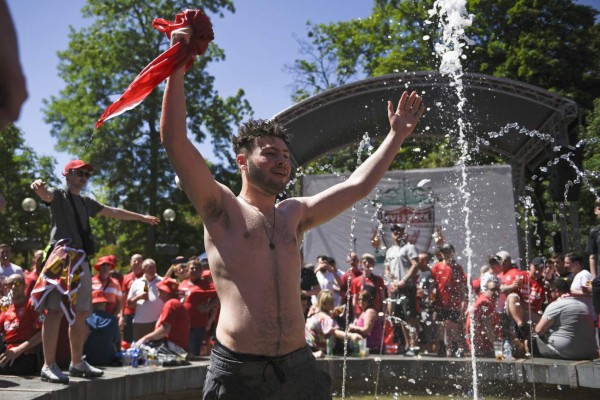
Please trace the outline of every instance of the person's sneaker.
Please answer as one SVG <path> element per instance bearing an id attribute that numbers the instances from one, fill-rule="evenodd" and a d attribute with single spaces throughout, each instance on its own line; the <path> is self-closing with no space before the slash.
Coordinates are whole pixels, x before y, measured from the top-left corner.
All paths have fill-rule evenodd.
<path id="1" fill-rule="evenodd" d="M 405 356 L 409 357 L 413 357 L 419 354 L 418 348 L 409 348 L 404 355 Z"/>
<path id="2" fill-rule="evenodd" d="M 69 377 L 65 374 L 64 374 L 56 363 L 54 363 L 48 366 L 46 365 L 42 368 L 40 376 L 42 381 L 53 383 L 58 383 L 69 384 Z"/>
<path id="3" fill-rule="evenodd" d="M 90 365 L 83 359 L 79 364 L 75 365 L 70 364 L 69 371 L 70 375 L 76 377 L 83 377 L 90 378 L 99 377 L 103 375 L 104 371 L 98 368 L 94 367 Z"/>

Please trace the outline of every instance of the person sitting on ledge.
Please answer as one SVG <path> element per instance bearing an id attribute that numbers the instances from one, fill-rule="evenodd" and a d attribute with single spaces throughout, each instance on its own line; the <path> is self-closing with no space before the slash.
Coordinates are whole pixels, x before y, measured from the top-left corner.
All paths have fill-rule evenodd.
<path id="1" fill-rule="evenodd" d="M 94 365 L 103 366 L 113 365 L 116 360 L 116 353 L 120 348 L 121 340 L 119 331 L 117 318 L 109 313 L 106 309 L 110 302 L 103 290 L 92 291 L 92 304 L 93 310 L 91 315 L 86 318 L 86 324 L 90 331 L 84 345 L 84 352 L 87 361 Z"/>
<path id="2" fill-rule="evenodd" d="M 532 347 L 532 352 L 534 356 L 547 358 L 577 360 L 593 359 L 600 356 L 596 342 L 593 321 L 586 304 L 571 295 L 569 282 L 563 278 L 558 278 L 551 285 L 557 300 L 548 305 L 542 317 L 535 327 L 535 332 L 538 336 L 533 338 Z"/>
<path id="3" fill-rule="evenodd" d="M 6 290 L 12 292 L 12 302 L 5 311 L 0 314 L 0 334 L 4 334 L 4 339 L 0 349 L 0 375 L 31 375 L 38 371 L 38 361 L 34 349 L 42 342 L 40 316 L 35 310 L 32 303 L 25 294 L 25 280 L 21 274 L 12 274 L 5 280 Z"/>
<path id="4" fill-rule="evenodd" d="M 334 308 L 334 295 L 330 290 L 326 289 L 318 292 L 316 308 L 314 308 L 313 313 L 308 316 L 305 326 L 305 337 L 307 343 L 317 358 L 325 355 L 327 341 L 332 335 L 334 339 L 344 340 L 345 332 L 339 328 L 338 324 L 331 314 Z M 361 335 L 357 333 L 348 333 L 349 341 L 356 341 L 362 339 Z"/>
<path id="5" fill-rule="evenodd" d="M 514 323 L 517 337 L 523 341 L 530 339 L 530 320 L 533 327 L 539 321 L 546 295 L 543 280 L 543 276 L 545 261 L 542 257 L 535 257 L 529 262 L 529 271 L 521 271 L 517 269 L 512 269 L 504 275 L 503 280 L 504 287 L 512 287 L 514 290 L 507 295 L 506 306 L 506 313 Z"/>
<path id="6" fill-rule="evenodd" d="M 498 316 L 496 312 L 496 302 L 499 296 L 500 284 L 498 278 L 491 274 L 485 274 L 481 280 L 481 291 L 473 306 L 474 342 L 475 355 L 485 357 L 494 357 L 494 341 L 500 338 L 501 333 Z M 466 318 L 466 332 L 467 342 L 470 346 L 470 341 L 471 331 L 470 333 L 471 318 Z"/>
<path id="7" fill-rule="evenodd" d="M 349 331 L 354 332 L 359 334 L 367 340 L 367 346 L 370 351 L 375 354 L 380 354 L 383 342 L 384 328 L 384 321 L 383 317 L 379 317 L 375 309 L 373 296 L 366 290 L 359 292 L 358 300 L 358 304 L 362 311 L 359 317 L 353 323 L 349 325 Z"/>
<path id="8" fill-rule="evenodd" d="M 144 336 L 136 342 L 136 346 L 147 344 L 153 347 L 153 342 L 165 340 L 168 348 L 180 354 L 188 351 L 190 324 L 188 312 L 177 296 L 178 294 L 178 283 L 172 278 L 165 278 L 157 284 L 160 299 L 164 302 L 161 313 L 154 330 Z"/>

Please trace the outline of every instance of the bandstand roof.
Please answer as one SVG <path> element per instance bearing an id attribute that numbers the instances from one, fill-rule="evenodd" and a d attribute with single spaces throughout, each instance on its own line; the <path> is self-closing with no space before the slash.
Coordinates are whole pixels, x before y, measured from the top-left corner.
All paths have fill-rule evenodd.
<path id="1" fill-rule="evenodd" d="M 392 100 L 396 104 L 403 90 L 417 90 L 423 97 L 424 104 L 429 107 L 412 136 L 415 141 L 439 141 L 447 134 L 458 135 L 458 98 L 451 79 L 435 72 L 411 72 L 387 75 L 367 79 L 335 88 L 309 98 L 277 114 L 274 118 L 288 128 L 295 136 L 289 146 L 294 164 L 303 165 L 332 150 L 360 140 L 365 133 L 382 139 L 389 129 L 385 102 Z M 575 102 L 538 87 L 512 80 L 480 74 L 466 73 L 462 77 L 465 98 L 464 113 L 467 125 L 466 136 L 485 138 L 489 143 L 480 144 L 480 149 L 500 156 L 513 166 L 513 177 L 516 188 L 523 188 L 526 170 L 532 172 L 549 159 L 555 157 L 553 146 L 568 144 L 568 133 L 578 122 L 578 108 Z M 536 134 L 530 135 L 517 132 L 520 128 L 548 135 L 555 141 L 541 140 Z M 512 129 L 502 135 L 488 135 L 514 123 L 518 124 L 519 129 Z"/>

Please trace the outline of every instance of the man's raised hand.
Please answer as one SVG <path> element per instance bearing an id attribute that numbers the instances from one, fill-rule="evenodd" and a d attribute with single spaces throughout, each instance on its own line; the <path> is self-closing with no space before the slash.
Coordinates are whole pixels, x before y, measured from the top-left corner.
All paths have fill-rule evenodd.
<path id="1" fill-rule="evenodd" d="M 391 130 L 401 135 L 403 139 L 410 135 L 413 131 L 417 123 L 423 114 L 425 110 L 424 106 L 420 104 L 422 99 L 414 90 L 409 96 L 407 91 L 404 91 L 402 95 L 395 111 L 394 110 L 392 101 L 388 101 L 388 118 L 390 122 Z"/>

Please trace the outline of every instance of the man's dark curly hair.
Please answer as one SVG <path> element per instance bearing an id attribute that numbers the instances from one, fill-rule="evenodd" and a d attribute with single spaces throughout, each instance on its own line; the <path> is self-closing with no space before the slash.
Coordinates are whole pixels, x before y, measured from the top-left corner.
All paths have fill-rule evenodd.
<path id="1" fill-rule="evenodd" d="M 258 120 L 251 119 L 239 127 L 238 136 L 234 135 L 232 141 L 235 154 L 239 154 L 245 151 L 252 151 L 256 143 L 256 139 L 260 137 L 270 136 L 280 138 L 288 145 L 292 137 L 281 124 L 271 120 L 258 119 Z"/>

